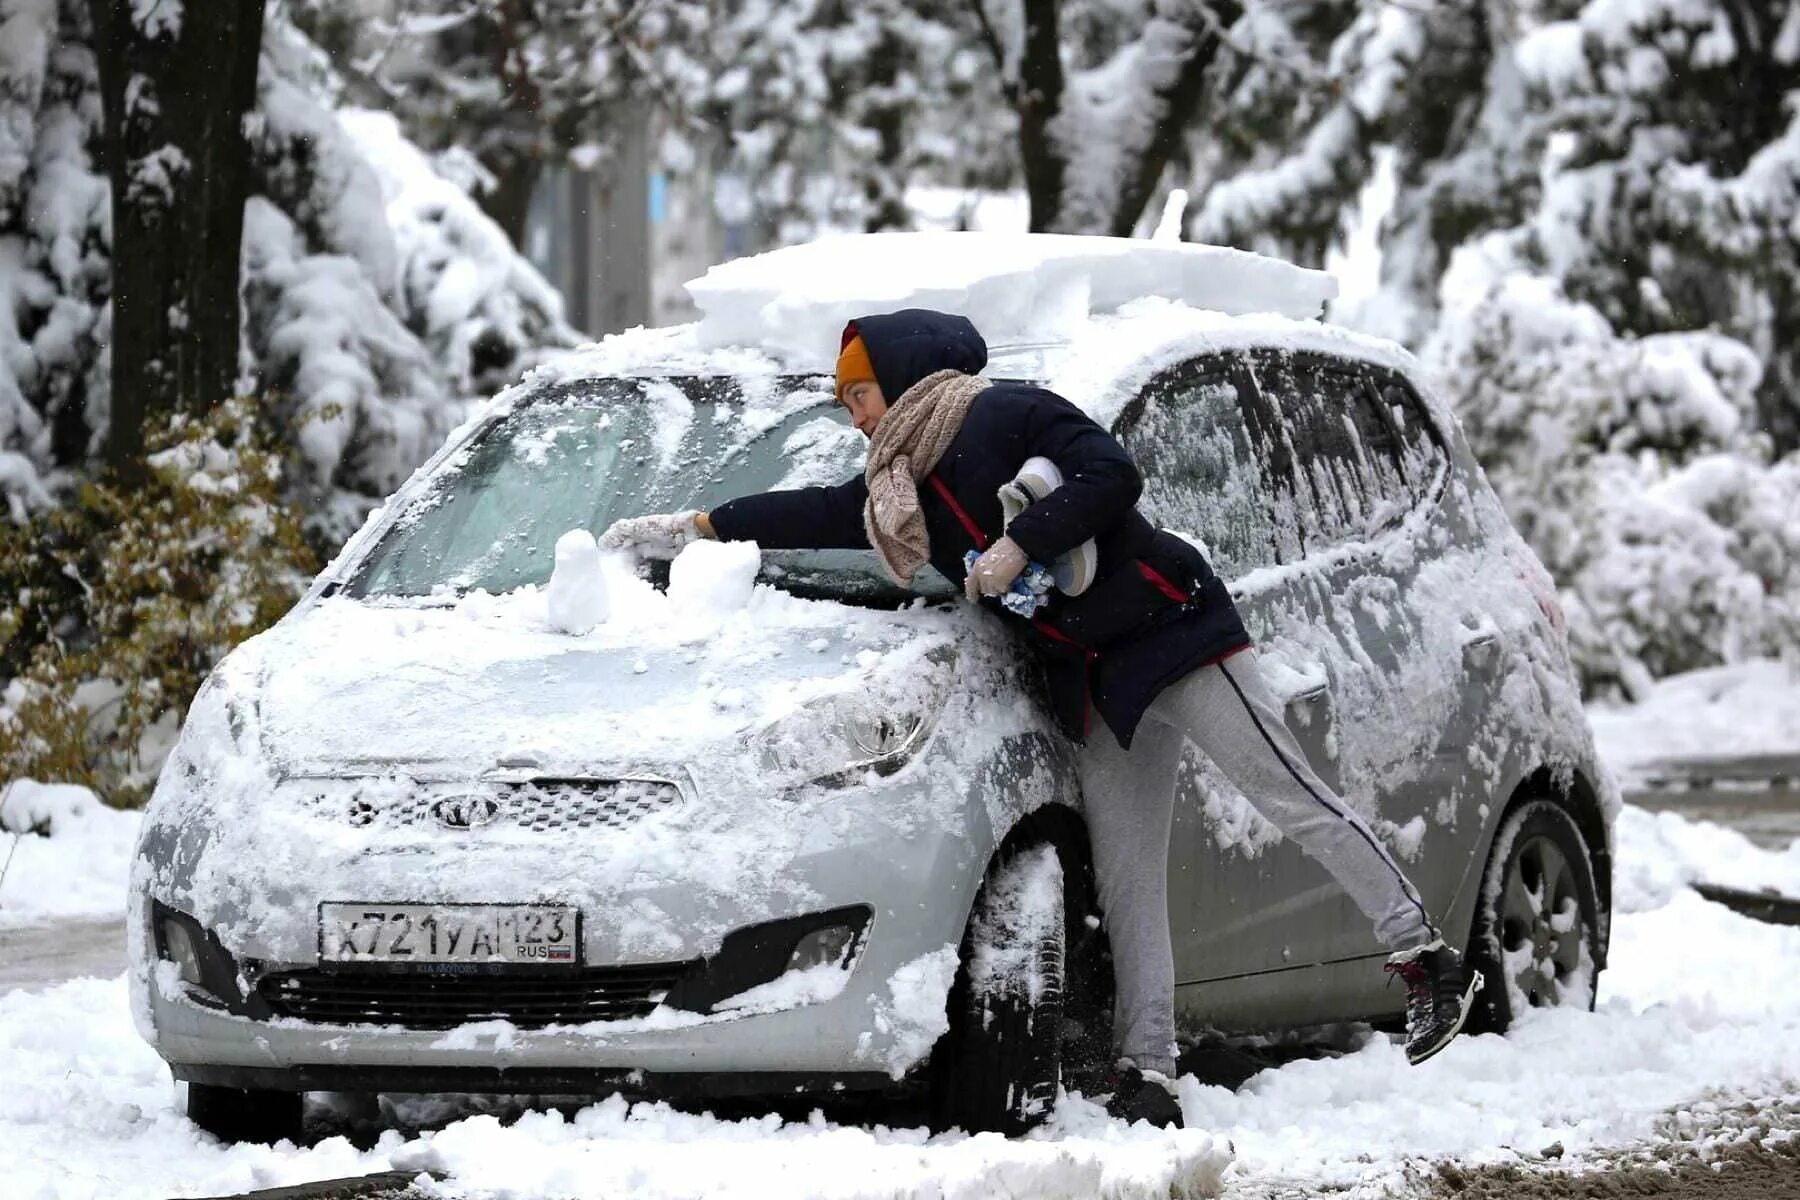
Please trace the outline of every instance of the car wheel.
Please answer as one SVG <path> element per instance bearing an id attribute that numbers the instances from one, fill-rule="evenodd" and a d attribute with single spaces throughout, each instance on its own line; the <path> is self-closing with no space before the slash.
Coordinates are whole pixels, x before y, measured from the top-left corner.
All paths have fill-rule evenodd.
<path id="1" fill-rule="evenodd" d="M 1482 972 L 1485 981 L 1467 1026 L 1473 1032 L 1503 1032 L 1529 1007 L 1575 1007 L 1593 1009 L 1597 990 L 1598 902 L 1589 850 L 1568 811 L 1552 800 L 1531 800 L 1505 818 L 1497 835 L 1486 871 L 1468 957 L 1470 968 Z"/>
<path id="2" fill-rule="evenodd" d="M 1061 1077 L 1066 936 L 1065 887 L 1062 863 L 1054 846 L 1039 843 L 1008 854 L 991 868 L 967 925 L 957 983 L 951 992 L 950 1030 L 940 1048 L 934 1078 L 934 1116 L 939 1127 L 1019 1134 L 1042 1120 L 1054 1102 Z"/>
<path id="3" fill-rule="evenodd" d="M 203 1130 L 228 1143 L 248 1142 L 270 1143 L 284 1139 L 299 1140 L 304 1093 L 257 1089 L 240 1089 L 195 1083 L 188 1083 L 186 1112 L 188 1117 Z"/>

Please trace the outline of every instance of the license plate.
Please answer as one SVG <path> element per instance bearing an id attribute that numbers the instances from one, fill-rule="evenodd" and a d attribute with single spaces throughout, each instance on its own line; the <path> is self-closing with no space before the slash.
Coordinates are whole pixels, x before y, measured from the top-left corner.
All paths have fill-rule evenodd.
<path id="1" fill-rule="evenodd" d="M 531 965 L 575 965 L 579 960 L 579 913 L 575 908 L 558 906 L 485 904 L 447 905 L 361 903 L 321 903 L 320 908 L 320 958 L 327 962 L 437 963 L 511 963 Z"/>

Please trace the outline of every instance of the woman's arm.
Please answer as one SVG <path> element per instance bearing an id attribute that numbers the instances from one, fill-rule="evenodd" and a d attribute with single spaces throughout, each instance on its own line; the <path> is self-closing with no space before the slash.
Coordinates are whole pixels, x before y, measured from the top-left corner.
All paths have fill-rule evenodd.
<path id="1" fill-rule="evenodd" d="M 723 540 L 753 540 L 765 549 L 869 549 L 862 517 L 867 496 L 867 480 L 860 474 L 836 486 L 768 492 L 734 499 L 696 518 L 702 533 Z"/>
<path id="2" fill-rule="evenodd" d="M 1007 535 L 1035 561 L 1049 562 L 1115 523 L 1133 508 L 1142 490 L 1142 476 L 1124 448 L 1102 427 L 1064 398 L 1039 387 L 1001 386 L 989 393 L 997 404 L 984 418 L 994 420 L 1005 432 L 1005 442 L 1018 461 L 1040 455 L 1054 462 L 1063 476 L 1063 484 L 1044 499 L 1029 506 L 1008 525 Z"/>

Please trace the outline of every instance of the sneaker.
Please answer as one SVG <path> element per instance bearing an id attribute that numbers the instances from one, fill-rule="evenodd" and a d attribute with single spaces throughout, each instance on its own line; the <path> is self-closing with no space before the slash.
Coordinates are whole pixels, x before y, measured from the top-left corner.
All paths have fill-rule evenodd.
<path id="1" fill-rule="evenodd" d="M 1406 1052 L 1409 1062 L 1415 1066 L 1441 1051 L 1460 1033 L 1483 981 L 1479 972 L 1467 978 L 1459 955 L 1439 938 L 1425 945 L 1391 954 L 1384 970 L 1401 978 L 1407 987 L 1406 1025 Z"/>
<path id="2" fill-rule="evenodd" d="M 1154 1070 L 1141 1070 L 1128 1059 L 1121 1059 L 1112 1082 L 1113 1092 L 1104 1105 L 1110 1115 L 1132 1123 L 1142 1120 L 1166 1128 L 1183 1128 L 1182 1114 L 1175 1096 L 1175 1083 L 1170 1077 Z"/>

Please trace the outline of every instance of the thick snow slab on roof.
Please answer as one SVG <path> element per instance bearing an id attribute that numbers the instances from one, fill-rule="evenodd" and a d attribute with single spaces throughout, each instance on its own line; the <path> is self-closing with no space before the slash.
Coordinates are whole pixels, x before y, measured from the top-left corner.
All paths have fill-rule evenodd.
<path id="1" fill-rule="evenodd" d="M 1269 313 L 1297 319 L 1315 318 L 1338 289 L 1328 274 L 1229 247 L 1093 236 L 944 232 L 839 235 L 718 265 L 686 286 L 703 314 L 698 332 L 702 345 L 755 347 L 783 358 L 824 364 L 834 360 L 843 323 L 856 317 L 903 307 L 925 307 L 966 314 L 992 345 L 1061 339 L 1080 327 L 1093 314 L 1110 312 L 1136 299 L 1155 296 L 1232 315 Z"/>

